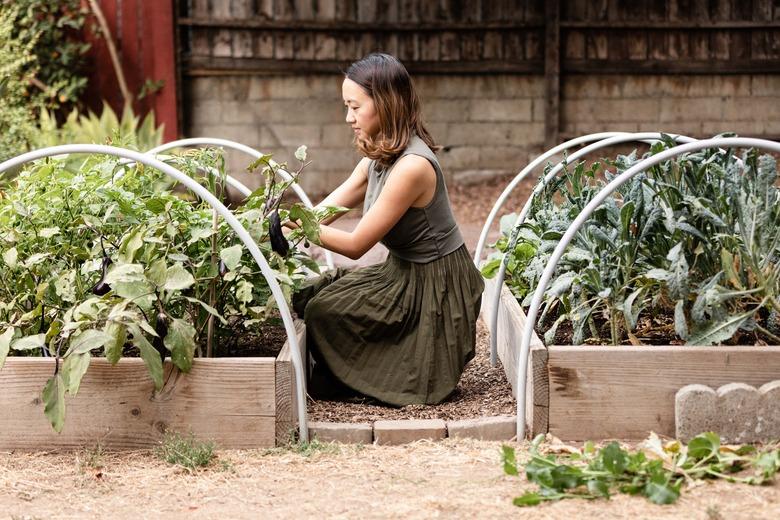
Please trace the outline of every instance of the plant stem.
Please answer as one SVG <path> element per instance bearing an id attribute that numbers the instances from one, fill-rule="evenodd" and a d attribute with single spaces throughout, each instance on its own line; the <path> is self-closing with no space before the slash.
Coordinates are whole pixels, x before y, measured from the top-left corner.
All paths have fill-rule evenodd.
<path id="1" fill-rule="evenodd" d="M 212 272 L 217 271 L 217 236 L 216 232 L 218 229 L 218 213 L 214 209 L 212 220 L 212 227 L 215 232 L 211 236 L 211 267 Z M 209 313 L 207 331 L 207 342 L 206 357 L 213 357 L 214 322 L 215 318 L 213 314 Z M 214 308 L 216 301 L 216 276 L 210 281 L 209 292 L 209 305 Z"/>
<path id="2" fill-rule="evenodd" d="M 88 0 L 91 9 L 95 15 L 101 30 L 104 36 L 109 53 L 125 103 L 126 104 L 132 104 L 132 96 L 129 90 L 125 79 L 124 74 L 113 39 L 112 35 L 104 15 L 97 1 L 95 0 Z"/>

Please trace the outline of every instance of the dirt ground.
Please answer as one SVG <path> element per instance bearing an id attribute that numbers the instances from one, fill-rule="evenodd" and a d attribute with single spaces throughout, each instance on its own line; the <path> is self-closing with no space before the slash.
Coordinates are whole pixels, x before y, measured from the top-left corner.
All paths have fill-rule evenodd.
<path id="1" fill-rule="evenodd" d="M 287 449 L 240 451 L 220 451 L 211 466 L 192 473 L 161 461 L 149 452 L 99 453 L 94 450 L 68 453 L 0 453 L 0 519 L 126 518 L 135 520 L 149 518 L 407 518 L 520 518 L 549 519 L 567 518 L 632 519 L 780 519 L 780 482 L 764 488 L 710 481 L 684 491 L 675 505 L 657 506 L 640 497 L 617 495 L 606 501 L 569 500 L 523 509 L 512 506 L 512 499 L 533 487 L 524 478 L 512 477 L 502 473 L 499 450 L 502 443 L 451 439 L 438 442 L 420 441 L 409 445 L 392 447 L 374 446 L 326 445 L 310 454 Z M 522 459 L 527 451 L 520 449 L 517 456 Z"/>

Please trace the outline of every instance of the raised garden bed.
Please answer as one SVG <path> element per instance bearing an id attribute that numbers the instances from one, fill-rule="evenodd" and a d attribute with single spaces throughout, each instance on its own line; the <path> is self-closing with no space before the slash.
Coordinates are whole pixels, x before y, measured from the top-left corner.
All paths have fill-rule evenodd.
<path id="1" fill-rule="evenodd" d="M 277 357 L 195 358 L 190 374 L 183 374 L 167 360 L 164 366 L 164 387 L 157 393 L 141 358 L 123 358 L 117 366 L 112 366 L 103 358 L 93 358 L 76 397 L 67 396 L 67 414 L 64 429 L 58 435 L 44 416 L 40 390 L 51 375 L 54 362 L 52 358 L 9 357 L 0 373 L 0 408 L 3 418 L 0 430 L 0 450 L 74 449 L 96 444 L 113 449 L 149 448 L 157 444 L 164 431 L 192 432 L 196 438 L 213 440 L 222 448 L 248 448 L 271 447 L 288 441 L 291 430 L 297 426 L 297 402 L 289 342 L 285 342 Z M 305 357 L 305 327 L 303 321 L 296 321 L 298 340 Z"/>
<path id="2" fill-rule="evenodd" d="M 780 373 L 780 347 L 776 346 L 554 346 L 547 346 L 534 334 L 529 358 L 526 397 L 526 427 L 531 436 L 548 432 L 564 440 L 593 440 L 615 438 L 636 440 L 646 438 L 650 431 L 673 437 L 675 433 L 675 394 L 681 387 L 696 383 L 716 387 L 732 382 L 746 383 L 757 387 L 777 378 Z M 522 331 L 525 326 L 525 315 L 506 285 L 502 285 L 497 336 L 498 354 L 516 396 L 517 364 Z M 491 296 L 497 289 L 496 279 L 487 279 L 483 313 L 490 313 Z"/>

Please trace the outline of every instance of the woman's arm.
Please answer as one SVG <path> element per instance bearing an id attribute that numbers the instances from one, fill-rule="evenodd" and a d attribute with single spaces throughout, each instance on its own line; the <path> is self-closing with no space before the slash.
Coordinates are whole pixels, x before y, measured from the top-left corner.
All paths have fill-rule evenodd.
<path id="1" fill-rule="evenodd" d="M 379 241 L 400 219 L 411 206 L 426 202 L 421 199 L 430 197 L 436 182 L 435 171 L 427 159 L 414 155 L 407 155 L 402 158 L 394 168 L 378 198 L 351 233 L 324 225 L 320 225 L 320 240 L 323 247 L 353 259 L 358 259 Z"/>
<path id="2" fill-rule="evenodd" d="M 316 206 L 341 206 L 353 209 L 364 200 L 368 182 L 368 166 L 371 160 L 367 158 L 363 158 L 356 166 L 351 175 L 322 201 Z M 340 213 L 323 220 L 322 224 L 328 224 L 336 220 L 346 213 Z"/>

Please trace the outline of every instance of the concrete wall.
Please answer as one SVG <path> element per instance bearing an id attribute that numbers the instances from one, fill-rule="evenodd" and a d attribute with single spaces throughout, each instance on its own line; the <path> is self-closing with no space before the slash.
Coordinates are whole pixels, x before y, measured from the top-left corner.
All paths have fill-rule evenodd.
<path id="1" fill-rule="evenodd" d="M 337 74 L 296 76 L 220 76 L 184 77 L 185 136 L 207 136 L 233 139 L 273 154 L 277 160 L 295 162 L 292 155 L 299 144 L 307 144 L 312 163 L 300 178 L 306 192 L 323 193 L 331 190 L 347 177 L 360 157 L 351 145 L 352 133 L 344 121 L 345 114 L 341 97 L 341 77 Z M 599 131 L 661 131 L 704 137 L 731 130 L 745 136 L 780 137 L 780 75 L 691 75 L 687 76 L 635 75 L 568 75 L 562 80 L 561 127 L 562 139 Z M 544 149 L 544 84 L 541 75 L 414 75 L 423 103 L 425 120 L 436 141 L 444 147 L 439 156 L 450 182 L 476 182 L 488 176 L 517 172 Z M 238 173 L 251 161 L 242 155 L 229 154 L 231 173 Z M 249 185 L 257 186 L 257 180 L 244 178 Z"/>

